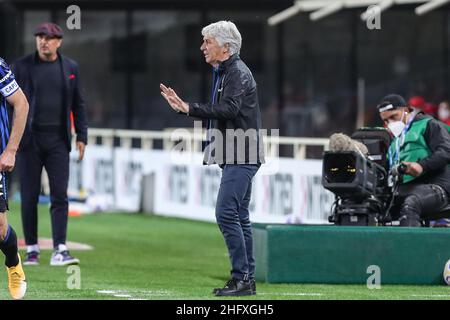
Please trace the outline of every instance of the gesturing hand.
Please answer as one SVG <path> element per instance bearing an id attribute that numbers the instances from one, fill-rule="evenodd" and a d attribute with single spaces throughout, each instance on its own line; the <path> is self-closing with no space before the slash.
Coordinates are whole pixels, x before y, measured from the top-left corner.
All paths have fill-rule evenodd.
<path id="1" fill-rule="evenodd" d="M 178 96 L 172 88 L 168 87 L 167 88 L 164 84 L 160 84 L 161 94 L 167 101 L 172 108 L 176 111 L 187 113 L 189 112 L 189 105 L 181 99 Z"/>

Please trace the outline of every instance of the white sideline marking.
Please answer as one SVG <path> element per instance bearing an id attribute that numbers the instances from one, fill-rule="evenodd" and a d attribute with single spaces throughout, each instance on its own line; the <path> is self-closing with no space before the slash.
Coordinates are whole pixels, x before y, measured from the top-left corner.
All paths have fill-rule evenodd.
<path id="1" fill-rule="evenodd" d="M 257 295 L 271 295 L 288 296 L 323 296 L 323 294 L 321 293 L 269 293 L 265 292 L 261 293 L 257 292 Z"/>
<path id="2" fill-rule="evenodd" d="M 97 290 L 97 293 L 104 294 L 114 294 L 118 291 L 108 290 Z"/>
<path id="3" fill-rule="evenodd" d="M 97 290 L 97 293 L 111 295 L 115 297 L 122 298 L 128 298 L 128 300 L 148 300 L 143 297 L 160 296 L 170 296 L 172 292 L 162 290 L 158 291 L 146 290 Z"/>
<path id="4" fill-rule="evenodd" d="M 104 294 L 112 295 L 119 298 L 130 298 L 130 300 L 146 300 L 143 298 L 138 298 L 134 295 L 145 296 L 172 296 L 171 292 L 163 290 L 155 290 L 157 291 L 151 290 L 97 290 L 97 293 Z M 284 292 L 280 293 L 264 292 L 258 292 L 257 295 L 267 295 L 290 296 L 311 296 L 316 297 L 325 295 L 323 293 L 307 292 L 294 292 L 290 293 Z M 439 295 L 445 297 L 450 297 L 450 295 Z M 417 296 L 430 296 L 428 295 L 414 295 Z"/>
<path id="5" fill-rule="evenodd" d="M 79 243 L 77 242 L 67 241 L 66 244 L 69 250 L 92 250 L 95 249 L 91 246 L 87 244 Z M 53 244 L 52 239 L 48 238 L 41 238 L 41 236 L 38 240 L 38 244 L 41 250 L 53 250 Z M 19 249 L 24 250 L 27 248 L 27 247 L 23 238 L 19 238 L 18 241 L 18 245 Z"/>
<path id="6" fill-rule="evenodd" d="M 418 295 L 414 294 L 416 295 L 410 295 L 413 297 L 449 297 L 450 299 L 450 294 L 438 294 L 424 295 L 426 294 L 422 295 Z"/>

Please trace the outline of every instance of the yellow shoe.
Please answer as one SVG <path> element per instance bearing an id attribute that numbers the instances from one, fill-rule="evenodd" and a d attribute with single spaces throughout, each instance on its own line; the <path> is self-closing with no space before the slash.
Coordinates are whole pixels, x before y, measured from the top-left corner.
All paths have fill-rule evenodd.
<path id="1" fill-rule="evenodd" d="M 7 266 L 8 280 L 8 285 L 9 291 L 13 299 L 22 299 L 26 293 L 27 285 L 25 278 L 25 274 L 22 267 L 20 255 L 18 254 L 19 261 L 18 265 L 8 268 Z"/>

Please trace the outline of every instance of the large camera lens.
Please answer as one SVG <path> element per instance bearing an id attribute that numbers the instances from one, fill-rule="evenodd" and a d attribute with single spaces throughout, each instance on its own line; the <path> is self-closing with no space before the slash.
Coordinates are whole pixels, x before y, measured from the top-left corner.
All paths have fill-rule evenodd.
<path id="1" fill-rule="evenodd" d="M 356 158 L 351 154 L 327 154 L 324 160 L 324 176 L 325 180 L 329 183 L 350 183 L 354 181 L 356 172 Z"/>

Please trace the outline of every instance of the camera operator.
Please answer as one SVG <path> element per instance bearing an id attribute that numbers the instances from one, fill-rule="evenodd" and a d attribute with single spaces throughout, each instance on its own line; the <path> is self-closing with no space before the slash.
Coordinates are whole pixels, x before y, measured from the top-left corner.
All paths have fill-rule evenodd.
<path id="1" fill-rule="evenodd" d="M 377 107 L 381 118 L 393 136 L 388 155 L 391 173 L 394 172 L 403 176 L 398 180 L 398 188 L 394 195 L 394 205 L 390 211 L 392 217 L 398 218 L 400 225 L 412 227 L 421 226 L 422 220 L 437 212 L 448 204 L 448 198 L 450 191 L 450 170 L 449 166 L 450 156 L 450 134 L 444 124 L 421 112 L 410 107 L 400 95 L 392 94 L 383 98 Z"/>

